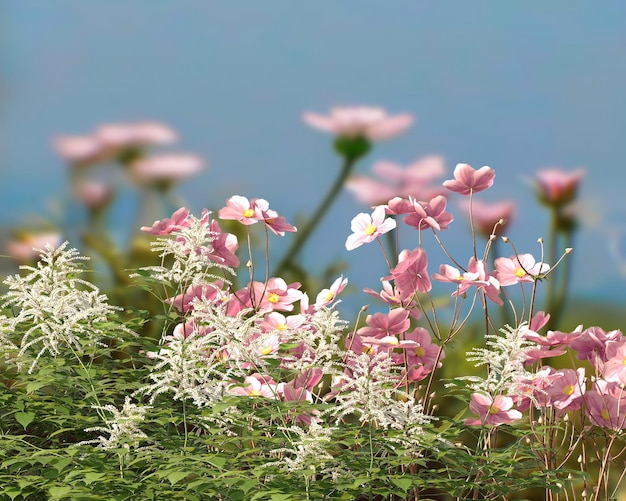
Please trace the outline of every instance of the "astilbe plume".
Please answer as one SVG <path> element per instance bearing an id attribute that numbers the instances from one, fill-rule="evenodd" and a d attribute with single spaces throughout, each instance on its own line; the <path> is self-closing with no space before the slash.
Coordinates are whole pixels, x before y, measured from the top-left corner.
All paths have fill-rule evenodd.
<path id="1" fill-rule="evenodd" d="M 487 393 L 491 395 L 521 395 L 524 389 L 519 387 L 519 380 L 531 380 L 536 376 L 525 369 L 526 354 L 534 346 L 524 338 L 526 323 L 524 322 L 515 328 L 508 325 L 501 329 L 499 334 L 487 334 L 485 338 L 486 348 L 475 348 L 467 353 L 467 361 L 476 362 L 476 366 L 487 366 L 489 370 L 486 378 L 472 377 L 465 378 L 473 390 Z"/>
<path id="2" fill-rule="evenodd" d="M 288 428 L 280 427 L 279 429 L 288 434 L 296 435 L 297 439 L 291 441 L 291 448 L 281 448 L 270 451 L 273 454 L 281 455 L 280 460 L 266 463 L 266 467 L 273 466 L 277 466 L 289 472 L 294 472 L 306 469 L 317 471 L 324 468 L 328 462 L 334 461 L 333 457 L 327 450 L 328 446 L 332 444 L 332 433 L 337 429 L 332 427 L 326 427 L 314 420 L 310 425 L 304 428 L 295 425 Z"/>
<path id="3" fill-rule="evenodd" d="M 148 436 L 139 428 L 139 424 L 144 421 L 145 416 L 147 412 L 152 407 L 148 406 L 137 405 L 130 402 L 130 397 L 126 397 L 125 402 L 121 410 L 110 404 L 103 406 L 95 406 L 92 408 L 102 411 L 108 412 L 112 414 L 112 418 L 105 420 L 106 427 L 99 426 L 85 429 L 86 433 L 95 431 L 107 433 L 108 437 L 100 436 L 96 439 L 82 442 L 78 445 L 97 443 L 99 448 L 106 450 L 122 447 L 125 448 L 136 447 L 140 441 L 148 439 Z"/>
<path id="4" fill-rule="evenodd" d="M 82 271 L 81 262 L 89 258 L 80 255 L 76 249 L 67 249 L 68 241 L 56 248 L 49 244 L 43 249 L 37 249 L 40 253 L 40 260 L 35 266 L 23 265 L 19 268 L 30 272 L 26 276 L 14 275 L 7 278 L 4 282 L 9 288 L 1 307 L 10 306 L 17 313 L 12 317 L 0 316 L 0 345 L 13 348 L 17 351 L 17 363 L 21 364 L 25 359 L 33 358 L 29 370 L 33 371 L 39 359 L 47 352 L 53 356 L 60 355 L 62 346 L 81 354 L 88 347 L 94 347 L 102 343 L 103 338 L 111 336 L 112 330 L 110 325 L 105 328 L 99 325 L 109 320 L 111 314 L 120 309 L 108 304 L 107 296 L 101 293 L 95 285 L 77 276 Z M 10 337 L 15 333 L 21 333 L 21 339 L 16 345 Z M 119 330 L 129 333 L 129 330 L 119 325 Z"/>

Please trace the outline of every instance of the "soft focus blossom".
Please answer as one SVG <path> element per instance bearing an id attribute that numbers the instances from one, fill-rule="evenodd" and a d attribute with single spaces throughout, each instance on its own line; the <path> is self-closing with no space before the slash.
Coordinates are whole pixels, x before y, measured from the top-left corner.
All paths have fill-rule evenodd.
<path id="1" fill-rule="evenodd" d="M 395 197 L 422 199 L 430 199 L 443 192 L 442 188 L 433 186 L 433 181 L 443 175 L 445 171 L 443 158 L 438 156 L 430 156 L 418 160 L 405 167 L 396 164 L 391 162 L 383 161 L 374 164 L 372 171 L 377 178 L 360 175 L 352 176 L 346 183 L 346 188 L 354 193 L 358 201 L 371 206 L 382 204 Z"/>
<path id="2" fill-rule="evenodd" d="M 317 309 L 326 306 L 330 304 L 335 300 L 337 296 L 346 286 L 348 282 L 348 278 L 343 278 L 343 274 L 333 282 L 330 287 L 326 289 L 322 289 L 318 294 L 316 298 L 315 307 Z"/>
<path id="3" fill-rule="evenodd" d="M 88 166 L 99 162 L 106 158 L 107 151 L 103 144 L 96 138 L 92 136 L 84 135 L 86 136 L 62 136 L 58 137 L 53 140 L 53 147 L 57 154 L 63 158 L 68 163 L 75 166 Z"/>
<path id="4" fill-rule="evenodd" d="M 322 115 L 308 112 L 303 115 L 304 121 L 310 126 L 337 136 L 349 138 L 363 137 L 373 141 L 391 138 L 405 131 L 413 122 L 412 116 L 408 114 L 403 114 L 391 116 L 382 108 L 378 108 L 361 106 L 362 107 L 336 107 L 331 110 L 330 115 Z"/>
<path id="5" fill-rule="evenodd" d="M 178 139 L 176 132 L 166 125 L 156 122 L 138 122 L 134 123 L 124 123 L 103 125 L 96 130 L 95 136 L 99 142 L 107 147 L 118 150 L 130 148 L 139 148 L 150 146 L 172 144 Z"/>
<path id="6" fill-rule="evenodd" d="M 579 184 L 585 172 L 582 168 L 572 172 L 568 172 L 560 169 L 547 169 L 537 172 L 535 178 L 535 183 L 539 200 L 547 205 L 562 206 L 572 202 L 576 197 Z"/>
<path id="7" fill-rule="evenodd" d="M 458 163 L 455 168 L 453 180 L 444 181 L 443 185 L 450 190 L 458 193 L 462 195 L 467 195 L 485 190 L 492 186 L 495 176 L 495 171 L 490 167 L 484 166 L 477 170 L 473 168 L 468 164 Z"/>
<path id="8" fill-rule="evenodd" d="M 110 202 L 113 197 L 114 193 L 113 187 L 109 184 L 105 182 L 94 180 L 82 180 L 77 182 L 73 189 L 74 197 L 86 207 L 93 210 L 96 210 L 106 206 Z"/>
<path id="9" fill-rule="evenodd" d="M 371 242 L 381 235 L 386 233 L 396 227 L 396 221 L 389 218 L 385 219 L 385 208 L 382 206 L 377 206 L 371 215 L 364 213 L 360 213 L 352 219 L 351 226 L 353 233 L 347 238 L 345 246 L 347 250 L 352 250 L 362 245 L 362 244 Z"/>
<path id="10" fill-rule="evenodd" d="M 164 154 L 154 155 L 134 161 L 131 165 L 131 173 L 136 180 L 146 183 L 153 182 L 160 182 L 177 181 L 197 174 L 203 168 L 203 160 L 197 156 L 186 154 L 169 154 Z"/>
<path id="11" fill-rule="evenodd" d="M 7 253 L 16 259 L 21 263 L 25 263 L 34 261 L 38 259 L 40 255 L 39 249 L 44 249 L 48 243 L 54 247 L 58 247 L 62 241 L 62 235 L 57 232 L 43 232 L 41 233 L 25 233 L 20 235 L 16 238 L 7 242 L 6 247 Z"/>
<path id="12" fill-rule="evenodd" d="M 491 203 L 483 201 L 479 199 L 474 199 L 471 206 L 472 210 L 473 225 L 477 233 L 488 239 L 493 234 L 499 237 L 507 229 L 515 213 L 515 203 L 512 201 L 506 201 Z M 460 204 L 461 209 L 469 214 L 469 205 L 465 203 Z"/>

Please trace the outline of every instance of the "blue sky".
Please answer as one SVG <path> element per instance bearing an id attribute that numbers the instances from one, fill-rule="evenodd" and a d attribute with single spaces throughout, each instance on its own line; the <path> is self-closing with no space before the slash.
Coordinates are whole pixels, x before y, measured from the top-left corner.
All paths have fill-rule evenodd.
<path id="1" fill-rule="evenodd" d="M 484 200 L 514 199 L 521 205 L 510 233 L 523 250 L 536 252 L 536 239 L 545 233 L 546 214 L 534 205 L 528 179 L 541 167 L 586 168 L 580 208 L 584 221 L 575 250 L 576 275 L 572 285 L 576 293 L 608 298 L 620 293 L 625 279 L 608 242 L 612 234 L 617 243 L 626 223 L 626 199 L 623 195 L 623 135 L 626 128 L 626 2 L 606 0 L 601 3 L 565 0 L 547 2 L 363 0 L 350 2 L 273 0 L 265 2 L 155 1 L 7 0 L 0 5 L 0 173 L 0 225 L 6 226 L 48 212 L 65 188 L 66 170 L 49 145 L 55 135 L 88 133 L 102 123 L 155 119 L 170 124 L 182 135 L 177 150 L 199 154 L 210 164 L 201 175 L 181 185 L 180 193 L 192 210 L 218 209 L 231 194 L 265 198 L 290 220 L 313 211 L 340 167 L 329 137 L 306 127 L 301 120 L 303 110 L 323 112 L 337 104 L 381 105 L 391 112 L 412 112 L 418 120 L 407 134 L 378 145 L 358 169 L 366 173 L 376 159 L 406 163 L 433 152 L 445 156 L 450 174 L 457 162 L 492 166 L 497 173 L 495 188 L 484 194 Z M 382 263 L 376 248 L 361 248 L 348 255 L 343 246 L 352 216 L 365 209 L 345 192 L 318 231 L 317 242 L 303 254 L 308 266 L 321 268 L 334 259 L 352 260 L 347 274 L 357 287 L 376 287 Z"/>

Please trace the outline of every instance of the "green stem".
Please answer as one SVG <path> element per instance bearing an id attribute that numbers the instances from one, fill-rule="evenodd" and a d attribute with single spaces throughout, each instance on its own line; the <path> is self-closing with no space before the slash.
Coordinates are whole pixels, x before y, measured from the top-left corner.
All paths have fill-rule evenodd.
<path id="1" fill-rule="evenodd" d="M 280 263 L 279 263 L 273 276 L 280 276 L 289 268 L 301 249 L 307 241 L 339 194 L 356 162 L 359 157 L 345 155 L 344 162 L 340 174 L 331 188 L 313 215 L 305 224 L 304 228 L 296 233 L 291 245 Z"/>

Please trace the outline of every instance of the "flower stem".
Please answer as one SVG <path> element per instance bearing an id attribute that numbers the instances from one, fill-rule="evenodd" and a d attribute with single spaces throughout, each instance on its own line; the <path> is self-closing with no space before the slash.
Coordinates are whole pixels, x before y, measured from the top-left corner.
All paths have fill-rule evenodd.
<path id="1" fill-rule="evenodd" d="M 359 156 L 345 156 L 343 165 L 340 173 L 335 182 L 313 215 L 307 222 L 302 230 L 297 232 L 291 246 L 277 267 L 274 276 L 281 276 L 284 272 L 292 267 L 292 263 L 296 258 L 302 248 L 325 215 L 328 210 L 339 194 L 356 162 Z"/>

